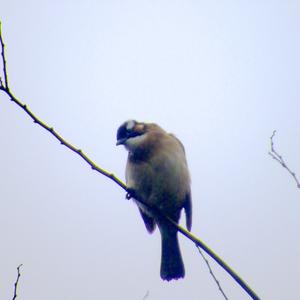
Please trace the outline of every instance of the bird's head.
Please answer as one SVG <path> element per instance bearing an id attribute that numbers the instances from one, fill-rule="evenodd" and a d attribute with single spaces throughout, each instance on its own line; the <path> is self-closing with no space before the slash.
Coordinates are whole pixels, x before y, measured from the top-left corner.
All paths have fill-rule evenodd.
<path id="1" fill-rule="evenodd" d="M 116 145 L 124 145 L 128 151 L 133 151 L 141 145 L 144 141 L 146 137 L 147 129 L 147 127 L 145 123 L 141 123 L 134 120 L 129 120 L 125 122 L 118 128 L 117 135 L 117 141 Z"/>

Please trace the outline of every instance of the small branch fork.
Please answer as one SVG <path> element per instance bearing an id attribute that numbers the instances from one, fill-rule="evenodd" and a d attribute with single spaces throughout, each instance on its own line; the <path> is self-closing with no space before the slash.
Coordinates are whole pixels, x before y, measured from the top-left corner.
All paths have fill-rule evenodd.
<path id="1" fill-rule="evenodd" d="M 124 183 L 113 174 L 103 169 L 97 165 L 80 149 L 74 146 L 63 138 L 53 127 L 49 126 L 42 121 L 30 110 L 26 104 L 24 104 L 13 95 L 9 88 L 7 69 L 5 55 L 5 45 L 3 41 L 1 30 L 1 21 L 0 24 L 0 43 L 2 50 L 1 54 L 3 66 L 4 82 L 0 76 L 0 91 L 2 90 L 10 99 L 13 102 L 25 111 L 27 115 L 29 115 L 34 122 L 49 132 L 63 145 L 78 155 L 94 170 L 112 180 L 124 190 L 127 192 L 127 198 L 130 199 L 132 190 L 127 187 Z M 157 208 L 153 207 L 146 203 L 136 195 L 133 196 L 139 202 L 151 209 L 156 214 L 161 216 L 170 222 L 174 226 L 176 227 L 179 232 L 195 243 L 195 245 L 203 250 L 221 266 L 244 290 L 252 299 L 257 300 L 261 299 L 258 296 L 236 272 L 232 269 L 215 253 L 202 241 L 180 226 L 167 216 L 162 214 Z"/>
<path id="2" fill-rule="evenodd" d="M 275 136 L 276 132 L 276 130 L 274 130 L 270 138 L 270 142 L 271 150 L 267 153 L 275 160 L 284 168 L 288 171 L 295 181 L 297 185 L 297 186 L 300 190 L 300 183 L 298 179 L 297 178 L 296 174 L 288 167 L 283 158 L 275 149 L 274 146 L 274 142 L 273 140 Z"/>
<path id="3" fill-rule="evenodd" d="M 14 285 L 14 294 L 12 300 L 16 300 L 17 296 L 17 291 L 20 275 L 21 277 L 20 269 L 22 265 L 21 263 L 17 268 L 17 277 L 16 281 Z"/>

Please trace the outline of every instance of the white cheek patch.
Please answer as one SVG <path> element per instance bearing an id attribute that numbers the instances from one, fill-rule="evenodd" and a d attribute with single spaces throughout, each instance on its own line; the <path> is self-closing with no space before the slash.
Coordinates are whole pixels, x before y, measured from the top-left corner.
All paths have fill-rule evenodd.
<path id="1" fill-rule="evenodd" d="M 134 127 L 136 123 L 134 120 L 129 120 L 127 123 L 126 127 L 127 131 L 131 131 Z"/>
<path id="2" fill-rule="evenodd" d="M 141 135 L 133 137 L 127 139 L 125 143 L 125 146 L 128 150 L 133 152 L 134 151 L 144 142 L 146 138 L 146 134 L 142 134 L 144 135 Z"/>

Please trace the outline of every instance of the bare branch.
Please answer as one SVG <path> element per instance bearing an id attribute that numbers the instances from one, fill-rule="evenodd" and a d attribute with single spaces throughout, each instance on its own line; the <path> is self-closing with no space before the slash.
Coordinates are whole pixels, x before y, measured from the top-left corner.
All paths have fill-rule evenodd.
<path id="1" fill-rule="evenodd" d="M 74 146 L 66 140 L 56 131 L 51 127 L 42 121 L 30 110 L 29 110 L 27 105 L 23 103 L 15 97 L 8 87 L 7 73 L 3 39 L 0 33 L 0 42 L 2 49 L 2 57 L 4 74 L 5 84 L 0 86 L 0 90 L 1 90 L 15 103 L 26 112 L 26 114 L 30 116 L 33 122 L 37 124 L 53 135 L 60 143 L 78 155 L 89 164 L 90 167 L 113 181 L 122 188 L 130 195 L 131 190 L 119 179 L 113 174 L 103 169 L 94 163 L 81 149 Z M 138 195 L 134 195 L 135 200 L 146 206 L 156 214 L 164 218 L 174 226 L 176 227 L 178 231 L 189 239 L 202 249 L 218 263 L 227 273 L 231 275 L 234 280 L 246 291 L 251 298 L 255 300 L 259 300 L 259 298 L 256 294 L 246 283 L 234 270 L 230 268 L 228 264 L 224 261 L 215 253 L 202 241 L 180 226 L 169 217 L 161 213 L 161 211 L 155 207 L 151 206 L 143 201 Z M 128 199 L 131 197 L 129 195 Z"/>
<path id="2" fill-rule="evenodd" d="M 202 252 L 199 246 L 197 244 L 196 246 L 198 250 L 205 262 L 213 279 L 217 285 L 219 290 L 220 290 L 221 294 L 223 295 L 224 299 L 228 300 L 228 298 L 222 288 L 219 281 L 216 277 L 212 270 L 208 260 L 206 258 Z"/>
<path id="3" fill-rule="evenodd" d="M 276 130 L 274 130 L 270 138 L 270 145 L 271 149 L 268 153 L 272 158 L 278 162 L 281 166 L 287 170 L 294 179 L 296 183 L 298 188 L 300 188 L 300 183 L 296 176 L 296 174 L 292 171 L 290 169 L 285 162 L 282 156 L 275 150 L 274 146 L 274 142 L 273 140 L 275 136 L 276 132 Z"/>
<path id="4" fill-rule="evenodd" d="M 6 63 L 5 54 L 5 45 L 3 41 L 2 34 L 1 21 L 0 24 L 0 35 L 1 53 L 3 66 L 4 82 L 3 84 L 1 76 L 0 78 L 0 86 L 1 88 L 5 88 L 8 92 L 9 90 L 8 79 Z"/>
<path id="5" fill-rule="evenodd" d="M 17 297 L 17 291 L 20 275 L 21 277 L 20 268 L 22 265 L 21 263 L 17 268 L 17 277 L 16 281 L 14 285 L 14 294 L 12 300 L 15 300 Z"/>

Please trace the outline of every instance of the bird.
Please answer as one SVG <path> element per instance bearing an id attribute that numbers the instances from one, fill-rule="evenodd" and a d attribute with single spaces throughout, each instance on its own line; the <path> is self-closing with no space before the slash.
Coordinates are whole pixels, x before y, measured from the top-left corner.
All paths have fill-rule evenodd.
<path id="1" fill-rule="evenodd" d="M 117 131 L 117 145 L 123 145 L 128 152 L 128 156 L 125 173 L 126 185 L 128 188 L 128 198 L 134 198 L 137 205 L 146 228 L 149 233 L 153 233 L 157 225 L 161 235 L 161 258 L 160 275 L 162 279 L 167 281 L 176 280 L 185 276 L 185 269 L 179 245 L 177 229 L 164 218 L 166 217 L 170 218 L 178 224 L 182 209 L 184 209 L 186 217 L 186 227 L 190 232 L 192 224 L 192 209 L 191 182 L 184 147 L 180 140 L 174 135 L 167 132 L 158 125 L 154 123 L 145 123 L 134 120 L 128 120 L 121 125 Z"/>

